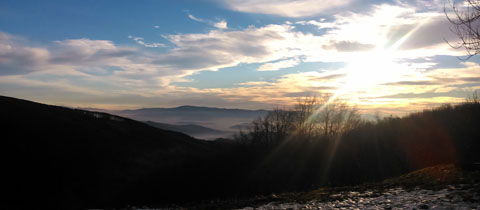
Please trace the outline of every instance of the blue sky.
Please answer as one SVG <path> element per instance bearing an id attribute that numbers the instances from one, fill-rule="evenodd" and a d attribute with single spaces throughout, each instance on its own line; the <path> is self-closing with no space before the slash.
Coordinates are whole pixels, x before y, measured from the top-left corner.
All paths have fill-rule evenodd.
<path id="1" fill-rule="evenodd" d="M 148 107 L 169 107 L 188 104 L 194 105 L 256 109 L 290 105 L 296 102 L 295 98 L 308 95 L 333 94 L 366 112 L 381 111 L 387 113 L 401 114 L 435 105 L 462 101 L 469 93 L 480 88 L 480 59 L 476 56 L 466 61 L 458 59 L 466 54 L 463 50 L 451 48 L 444 40 L 454 43 L 459 40 L 450 31 L 443 10 L 444 1 L 408 0 L 376 1 L 348 0 L 344 1 L 296 0 L 179 0 L 175 1 L 143 0 L 132 1 L 122 0 L 86 0 L 82 1 L 64 0 L 25 1 L 5 0 L 0 3 L 0 94 L 54 104 L 77 107 L 91 107 L 113 109 Z"/>

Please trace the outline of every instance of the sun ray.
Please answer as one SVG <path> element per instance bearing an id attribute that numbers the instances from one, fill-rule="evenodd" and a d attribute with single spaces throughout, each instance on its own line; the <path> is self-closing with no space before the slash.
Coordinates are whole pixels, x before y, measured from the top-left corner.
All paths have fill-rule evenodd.
<path id="1" fill-rule="evenodd" d="M 396 61 L 400 58 L 399 57 L 397 50 L 409 39 L 424 25 L 430 21 L 430 18 L 426 18 L 389 46 L 385 43 L 382 43 L 376 46 L 373 50 L 365 52 L 357 53 L 355 57 L 351 59 L 348 65 L 344 70 L 346 75 L 343 79 L 343 85 L 333 94 L 338 97 L 348 95 L 348 94 L 353 95 L 357 92 L 370 90 L 374 87 L 381 84 L 395 81 L 407 72 L 404 71 L 409 70 L 406 66 Z"/>
<path id="2" fill-rule="evenodd" d="M 395 62 L 395 55 L 397 50 L 409 39 L 425 24 L 429 22 L 430 18 L 426 18 L 409 31 L 389 47 L 387 49 L 385 41 L 382 43 L 376 46 L 374 50 L 363 53 L 359 53 L 348 65 L 345 70 L 346 76 L 343 81 L 344 85 L 337 89 L 329 99 L 323 104 L 316 108 L 308 118 L 308 122 L 312 122 L 325 107 L 342 96 L 360 91 L 376 85 L 398 79 L 398 77 L 402 75 L 403 66 Z M 326 168 L 322 175 L 322 179 L 325 179 L 328 173 L 331 162 L 337 151 L 337 146 L 340 139 L 336 139 L 333 147 L 329 151 L 328 158 L 326 164 Z M 351 100 L 357 96 L 351 96 L 350 99 Z"/>

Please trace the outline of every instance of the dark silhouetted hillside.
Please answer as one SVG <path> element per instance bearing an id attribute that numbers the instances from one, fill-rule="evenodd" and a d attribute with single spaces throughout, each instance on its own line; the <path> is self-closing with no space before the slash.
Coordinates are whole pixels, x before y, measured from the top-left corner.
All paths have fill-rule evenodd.
<path id="1" fill-rule="evenodd" d="M 0 205 L 11 205 L 19 207 L 26 205 L 63 209 L 73 208 L 102 207 L 148 202 L 153 204 L 152 200 L 167 201 L 172 197 L 188 196 L 187 189 L 191 187 L 199 188 L 209 184 L 201 181 L 210 181 L 201 176 L 202 171 L 216 171 L 199 167 L 188 167 L 197 164 L 190 160 L 207 161 L 209 155 L 217 155 L 215 147 L 181 133 L 159 129 L 133 120 L 104 113 L 87 111 L 47 105 L 6 97 L 0 97 L 0 112 L 2 128 L 2 183 L 2 190 L 7 193 L 4 197 L 8 200 Z M 219 173 L 222 177 L 227 175 Z"/>

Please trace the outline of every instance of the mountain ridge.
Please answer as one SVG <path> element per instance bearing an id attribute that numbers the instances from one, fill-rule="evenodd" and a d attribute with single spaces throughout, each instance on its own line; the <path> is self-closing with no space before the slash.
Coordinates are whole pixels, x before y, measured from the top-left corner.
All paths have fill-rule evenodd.
<path id="1" fill-rule="evenodd" d="M 199 106 L 186 105 L 170 108 L 147 108 L 118 110 L 102 110 L 102 111 L 143 122 L 150 121 L 167 124 L 178 125 L 186 125 L 191 124 L 205 127 L 224 132 L 226 135 L 223 136 L 212 133 L 215 136 L 224 138 L 228 138 L 233 133 L 238 131 L 237 125 L 247 124 L 258 118 L 267 115 L 268 110 L 261 109 L 255 110 L 222 108 L 214 107 L 205 107 Z M 204 136 L 194 134 L 193 136 L 197 138 L 204 138 Z M 100 111 L 97 109 L 90 109 L 93 111 Z"/>
<path id="2" fill-rule="evenodd" d="M 148 195 L 148 186 L 142 184 L 145 179 L 154 180 L 164 187 L 169 194 L 180 194 L 178 187 L 184 185 L 177 182 L 188 173 L 174 168 L 191 161 L 191 157 L 202 157 L 212 154 L 216 154 L 217 150 L 206 141 L 197 140 L 183 133 L 156 128 L 141 122 L 109 114 L 43 104 L 16 98 L 0 96 L 0 111 L 2 126 L 2 136 L 1 163 L 4 170 L 4 178 L 1 182 L 4 190 L 8 193 L 7 202 L 0 205 L 14 206 L 21 208 L 31 205 L 65 209 L 123 205 L 124 200 L 133 203 Z M 142 196 L 131 193 L 139 194 L 139 190 L 147 194 Z M 163 180 L 178 180 L 173 182 Z"/>
<path id="3" fill-rule="evenodd" d="M 131 109 L 115 110 L 113 111 L 138 111 L 142 110 L 149 111 L 155 110 L 160 111 L 174 110 L 189 111 L 234 111 L 257 112 L 263 112 L 268 111 L 270 110 L 260 109 L 252 109 L 232 108 L 214 107 L 204 106 L 184 105 L 180 105 L 182 106 L 170 107 L 147 107 L 135 109 Z"/>

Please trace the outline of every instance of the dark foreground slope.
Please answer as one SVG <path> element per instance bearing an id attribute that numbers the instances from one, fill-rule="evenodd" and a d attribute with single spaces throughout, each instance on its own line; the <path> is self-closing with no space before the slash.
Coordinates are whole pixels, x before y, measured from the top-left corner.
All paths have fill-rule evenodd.
<path id="1" fill-rule="evenodd" d="M 1 164 L 3 177 L 1 181 L 2 192 L 6 192 L 7 202 L 0 205 L 22 207 L 31 206 L 63 209 L 74 208 L 122 206 L 129 204 L 164 202 L 183 196 L 189 187 L 203 188 L 200 175 L 195 177 L 194 173 L 208 170 L 194 161 L 206 161 L 217 154 L 218 149 L 211 143 L 193 139 L 181 133 L 158 129 L 136 121 L 104 113 L 92 112 L 42 104 L 0 96 L 1 143 Z"/>

